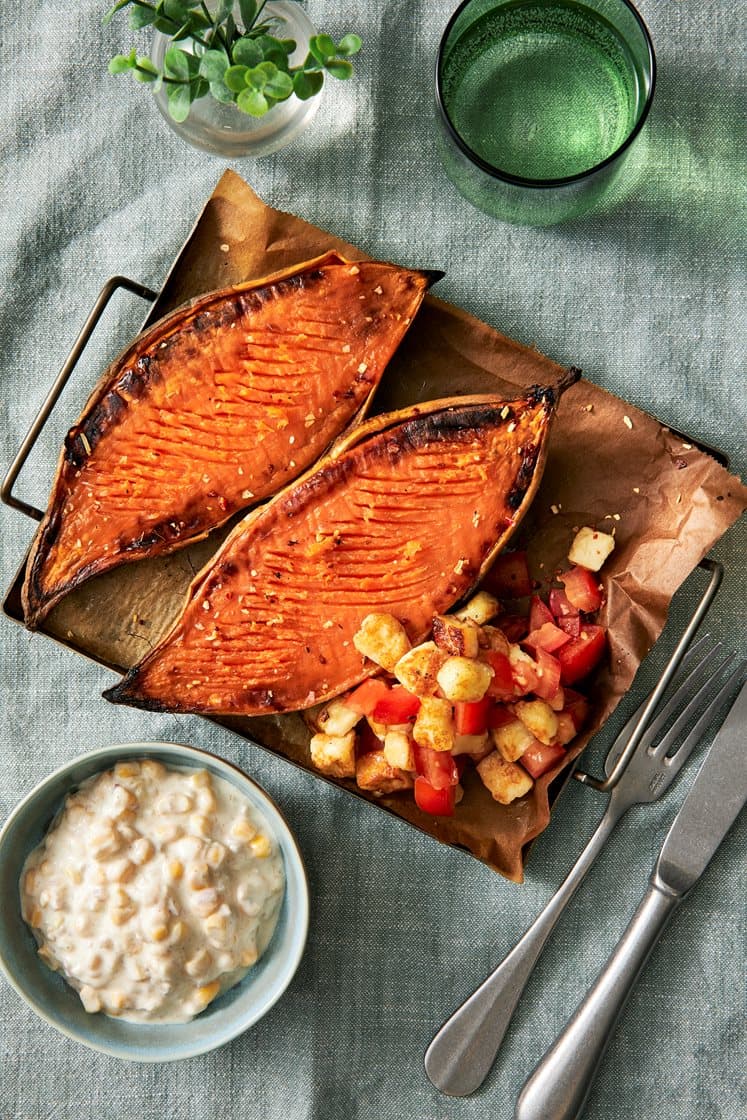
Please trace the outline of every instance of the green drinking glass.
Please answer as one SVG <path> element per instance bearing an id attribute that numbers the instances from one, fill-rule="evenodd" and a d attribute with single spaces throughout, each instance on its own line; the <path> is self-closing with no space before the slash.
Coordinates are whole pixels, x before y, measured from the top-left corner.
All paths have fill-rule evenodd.
<path id="1" fill-rule="evenodd" d="M 442 37 L 436 67 L 436 97 L 439 145 L 446 172 L 463 195 L 481 210 L 515 224 L 548 226 L 583 213 L 598 203 L 614 184 L 646 120 L 654 93 L 656 66 L 651 36 L 638 12 L 628 0 L 465 0 L 453 15 Z"/>

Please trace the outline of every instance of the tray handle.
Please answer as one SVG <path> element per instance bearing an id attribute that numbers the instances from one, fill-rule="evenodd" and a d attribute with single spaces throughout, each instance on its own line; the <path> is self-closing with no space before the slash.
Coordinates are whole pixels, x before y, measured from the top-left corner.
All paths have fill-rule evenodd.
<path id="1" fill-rule="evenodd" d="M 681 637 L 660 679 L 638 721 L 625 748 L 607 778 L 598 778 L 584 771 L 575 770 L 573 775 L 578 781 L 603 793 L 611 791 L 619 782 L 649 723 L 649 718 L 675 674 L 716 594 L 724 576 L 724 569 L 721 563 L 706 556 L 697 566 L 710 574 L 710 578 Z"/>
<path id="2" fill-rule="evenodd" d="M 37 440 L 63 389 L 70 377 L 105 309 L 114 293 L 122 288 L 150 302 L 156 301 L 157 293 L 137 282 L 123 276 L 114 276 L 106 282 L 99 294 L 55 381 L 32 423 L 0 487 L 0 500 L 9 507 L 16 509 L 37 521 L 42 521 L 43 512 L 15 496 L 12 491 L 18 476 Z"/>

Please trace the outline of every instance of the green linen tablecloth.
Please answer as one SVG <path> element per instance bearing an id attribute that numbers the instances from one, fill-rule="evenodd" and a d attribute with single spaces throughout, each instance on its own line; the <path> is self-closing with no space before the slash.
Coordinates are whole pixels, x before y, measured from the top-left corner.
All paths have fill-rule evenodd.
<path id="1" fill-rule="evenodd" d="M 254 1029 L 218 1052 L 169 1067 L 126 1065 L 76 1046 L 40 1021 L 5 983 L 0 984 L 0 1120 L 308 1120 L 510 1118 L 523 1080 L 566 1020 L 624 928 L 642 893 L 657 849 L 692 777 L 692 768 L 664 800 L 624 821 L 559 927 L 528 988 L 493 1074 L 478 1095 L 464 1102 L 441 1097 L 425 1079 L 421 1057 L 436 1027 L 514 943 L 558 884 L 602 812 L 598 796 L 572 782 L 532 856 L 524 886 L 512 885 L 478 863 L 198 718 L 162 716 L 108 706 L 99 696 L 111 674 L 2 619 L 1 819 L 30 787 L 70 756 L 94 745 L 147 738 L 194 742 L 241 764 L 277 799 L 301 839 L 314 903 L 308 949 L 287 995 Z M 438 163 L 432 126 L 432 71 L 449 6 L 423 0 L 345 5 L 309 0 L 310 18 L 336 33 L 358 30 L 366 43 L 356 80 L 329 86 L 313 125 L 295 144 L 272 157 L 233 164 L 266 201 L 338 233 L 376 256 L 447 269 L 438 292 L 515 338 L 531 344 L 675 426 L 726 450 L 737 473 L 745 467 L 743 135 L 739 93 L 746 4 L 641 1 L 658 53 L 659 85 L 633 191 L 606 211 L 546 232 L 508 227 L 472 209 L 447 181 Z M 32 0 L 22 8 L 3 7 L 0 367 L 0 460 L 8 464 L 104 279 L 120 271 L 157 288 L 225 165 L 174 138 L 143 88 L 106 74 L 106 60 L 131 42 L 123 20 L 102 29 L 103 3 Z M 655 951 L 619 1024 L 587 1107 L 593 1120 L 736 1120 L 744 1115 L 745 827 L 736 828 Z M 111 310 L 18 486 L 24 497 L 44 506 L 60 441 L 102 363 L 132 335 L 143 307 L 123 296 Z M 737 526 L 713 550 L 728 572 L 708 625 L 734 647 L 745 640 L 745 532 Z M 32 522 L 5 507 L 0 511 L 2 587 L 8 586 L 31 538 Z M 690 598 L 680 594 L 673 614 L 681 622 Z"/>

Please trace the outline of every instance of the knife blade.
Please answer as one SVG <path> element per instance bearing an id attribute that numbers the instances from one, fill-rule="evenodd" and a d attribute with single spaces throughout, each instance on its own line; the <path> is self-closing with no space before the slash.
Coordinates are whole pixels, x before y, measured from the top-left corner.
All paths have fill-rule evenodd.
<path id="1" fill-rule="evenodd" d="M 747 766 L 744 758 L 747 735 L 747 685 L 746 681 L 716 736 L 667 835 L 650 878 L 648 890 L 619 943 L 567 1026 L 524 1084 L 516 1106 L 515 1120 L 578 1120 L 612 1032 L 633 985 L 672 913 L 699 879 L 747 801 Z"/>
<path id="2" fill-rule="evenodd" d="M 653 873 L 654 881 L 681 897 L 692 888 L 704 871 L 747 800 L 747 681 L 742 688 L 717 734 L 667 835 Z"/>

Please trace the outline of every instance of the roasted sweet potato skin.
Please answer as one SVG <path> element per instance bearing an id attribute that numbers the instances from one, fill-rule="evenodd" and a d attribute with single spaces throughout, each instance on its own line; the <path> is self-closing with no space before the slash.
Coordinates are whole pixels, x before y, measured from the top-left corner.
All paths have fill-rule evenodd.
<path id="1" fill-rule="evenodd" d="M 539 483 L 555 401 L 553 389 L 537 389 L 513 403 L 485 397 L 431 403 L 373 419 L 341 441 L 319 465 L 266 506 L 237 525 L 211 563 L 195 579 L 182 615 L 156 649 L 104 695 L 109 699 L 156 710 L 252 715 L 301 709 L 340 693 L 370 673 L 374 667 L 356 649 L 352 639 L 366 614 L 382 610 L 401 620 L 413 644 L 427 636 L 434 614 L 445 612 L 471 589 L 515 530 Z"/>
<path id="2" fill-rule="evenodd" d="M 364 412 L 388 362 L 417 311 L 432 275 L 378 262 L 352 262 L 332 253 L 272 277 L 205 295 L 169 315 L 140 336 L 109 368 L 65 441 L 48 509 L 31 550 L 23 594 L 26 622 L 33 629 L 63 594 L 92 576 L 123 563 L 164 554 L 199 539 L 237 512 L 274 494 L 313 463 L 330 443 Z"/>

